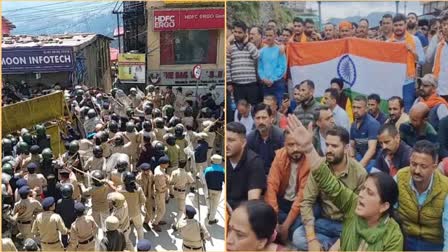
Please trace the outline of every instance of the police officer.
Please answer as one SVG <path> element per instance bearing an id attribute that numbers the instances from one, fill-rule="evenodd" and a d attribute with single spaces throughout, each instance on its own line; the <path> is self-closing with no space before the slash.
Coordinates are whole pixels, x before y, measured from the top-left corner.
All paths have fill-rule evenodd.
<path id="1" fill-rule="evenodd" d="M 76 220 L 72 224 L 70 230 L 70 242 L 67 249 L 69 251 L 95 251 L 95 238 L 97 234 L 98 228 L 97 224 L 93 218 L 93 217 L 89 215 L 85 215 L 85 208 L 84 204 L 77 202 L 74 207 L 75 208 L 75 212 L 77 216 Z"/>
<path id="2" fill-rule="evenodd" d="M 45 178 L 47 178 L 49 174 L 55 174 L 55 165 L 53 161 L 53 154 L 50 148 L 47 148 L 43 149 L 41 154 L 42 158 L 40 165 L 38 166 L 37 173 L 41 173 Z"/>
<path id="3" fill-rule="evenodd" d="M 208 136 L 206 133 L 202 132 L 198 134 L 197 133 L 198 143 L 195 149 L 196 174 L 199 174 L 200 178 L 202 175 L 204 170 L 207 165 L 208 160 L 207 159 L 208 148 L 209 146 L 206 140 L 205 140 Z"/>
<path id="4" fill-rule="evenodd" d="M 8 156 L 12 156 L 14 155 L 13 150 L 13 145 L 12 141 L 8 138 L 3 138 L 2 141 L 2 157 Z"/>
<path id="5" fill-rule="evenodd" d="M 165 156 L 165 147 L 163 143 L 158 141 L 154 143 L 154 157 L 152 157 L 150 165 L 151 165 L 151 170 L 153 173 L 156 167 L 159 163 L 159 159 L 164 156 Z"/>
<path id="6" fill-rule="evenodd" d="M 114 138 L 116 133 L 117 133 L 119 129 L 118 122 L 114 120 L 111 120 L 108 125 L 108 129 L 107 134 L 108 132 L 108 138 L 110 139 Z"/>
<path id="7" fill-rule="evenodd" d="M 75 200 L 80 201 L 81 199 L 81 189 L 77 179 L 74 173 L 67 169 L 62 168 L 60 169 L 59 170 L 59 177 L 61 186 L 65 184 L 68 184 L 72 186 L 73 193 L 72 198 Z"/>
<path id="8" fill-rule="evenodd" d="M 183 239 L 183 243 L 182 248 L 184 251 L 203 250 L 203 240 L 207 240 L 210 239 L 210 235 L 204 226 L 199 223 L 199 222 L 193 218 L 196 214 L 196 210 L 192 206 L 188 205 L 185 208 L 186 218 L 182 220 L 178 223 L 177 227 L 180 231 L 181 238 Z"/>
<path id="9" fill-rule="evenodd" d="M 129 216 L 130 220 L 137 232 L 137 236 L 138 240 L 143 239 L 143 226 L 142 213 L 141 209 L 145 207 L 146 198 L 143 191 L 141 187 L 137 185 L 135 175 L 131 172 L 127 172 L 123 173 L 123 177 L 124 185 L 120 191 L 126 199 L 128 207 Z M 144 216 L 147 214 L 143 212 Z"/>
<path id="10" fill-rule="evenodd" d="M 34 219 L 37 214 L 43 211 L 42 204 L 41 206 L 40 202 L 30 197 L 31 192 L 30 187 L 24 186 L 19 189 L 19 194 L 21 199 L 14 205 L 13 214 L 18 214 L 16 221 L 17 221 L 17 227 L 20 234 L 17 235 L 17 238 L 22 239 L 32 238 L 31 227 L 32 229 L 32 223 Z"/>
<path id="11" fill-rule="evenodd" d="M 162 220 L 165 214 L 166 210 L 166 204 L 165 200 L 168 187 L 168 178 L 165 172 L 169 165 L 169 160 L 167 156 L 164 156 L 159 159 L 159 165 L 155 168 L 154 175 L 154 186 L 155 208 L 156 208 L 155 219 L 153 223 L 153 229 L 158 232 L 162 231 L 160 225 L 164 225 L 167 223 Z"/>
<path id="12" fill-rule="evenodd" d="M 130 158 L 133 154 L 132 149 L 132 144 L 133 143 L 129 142 L 125 144 L 124 139 L 124 138 L 121 134 L 117 134 L 114 138 L 109 140 L 110 141 L 114 140 L 114 145 L 110 148 L 112 153 L 120 153 L 127 154 Z"/>
<path id="13" fill-rule="evenodd" d="M 93 177 L 92 181 L 92 185 L 84 190 L 83 191 L 83 195 L 88 196 L 88 194 L 91 198 L 92 207 L 91 205 L 92 212 L 91 214 L 95 221 L 100 227 L 104 232 L 105 228 L 105 220 L 109 214 L 109 206 L 107 198 L 110 191 L 112 190 L 105 183 L 101 182 L 105 177 L 103 172 L 98 170 L 94 170 L 91 175 Z"/>
<path id="14" fill-rule="evenodd" d="M 33 189 L 36 195 L 36 198 L 40 200 L 42 192 L 46 189 L 47 185 L 47 181 L 45 177 L 41 174 L 36 174 L 36 171 L 37 167 L 36 163 L 29 163 L 27 166 L 28 174 L 24 176 L 24 179 L 26 179 L 30 188 Z"/>
<path id="15" fill-rule="evenodd" d="M 38 146 L 42 149 L 47 148 L 51 148 L 51 139 L 50 135 L 47 135 L 45 126 L 41 125 L 36 125 L 35 130 L 36 130 L 36 134 L 35 141 Z"/>
<path id="16" fill-rule="evenodd" d="M 205 179 L 208 193 L 208 201 L 209 205 L 208 214 L 208 224 L 211 225 L 215 224 L 219 221 L 215 218 L 217 209 L 221 195 L 223 183 L 224 183 L 224 169 L 222 165 L 223 159 L 221 155 L 214 154 L 211 158 L 212 166 L 205 168 L 204 175 Z"/>
<path id="17" fill-rule="evenodd" d="M 172 171 L 178 168 L 179 164 L 179 160 L 180 150 L 179 146 L 176 145 L 176 140 L 174 135 L 170 133 L 167 133 L 164 138 L 167 144 L 166 153 L 170 161 L 170 164 L 167 170 L 167 174 L 171 176 Z M 170 194 L 172 194 L 172 191 L 170 187 Z"/>
<path id="18" fill-rule="evenodd" d="M 151 168 L 150 164 L 146 163 L 142 163 L 138 168 L 139 172 L 136 177 L 136 180 L 142 189 L 145 197 L 146 197 L 145 208 L 145 217 L 143 223 L 143 227 L 149 232 L 151 229 L 148 223 L 151 222 L 154 216 L 153 210 L 154 204 L 154 199 L 153 178 L 153 174 L 150 169 Z"/>
<path id="19" fill-rule="evenodd" d="M 187 155 L 186 155 L 184 150 L 188 145 L 188 143 L 186 139 L 185 138 L 186 135 L 184 131 L 184 126 L 181 124 L 177 124 L 174 129 L 175 136 L 176 140 L 176 145 L 178 145 L 180 150 L 179 155 L 179 167 L 184 168 L 186 168 L 185 167 L 187 163 Z"/>
<path id="20" fill-rule="evenodd" d="M 140 147 L 140 152 L 137 164 L 137 166 L 139 166 L 144 163 L 150 163 L 152 158 L 153 158 L 154 153 L 154 149 L 152 144 L 152 140 L 151 133 L 154 133 L 152 132 L 148 133 L 147 131 L 143 131 L 142 134 L 142 143 Z M 144 124 L 146 123 L 149 124 L 149 122 L 145 121 Z"/>
<path id="21" fill-rule="evenodd" d="M 193 108 L 190 106 L 188 106 L 187 108 L 186 106 L 184 113 L 184 117 L 182 119 L 182 123 L 187 129 L 191 129 L 191 131 L 194 127 L 194 126 Z"/>
<path id="22" fill-rule="evenodd" d="M 36 164 L 36 169 L 39 164 L 40 164 L 41 160 L 40 151 L 40 147 L 37 145 L 32 145 L 30 148 L 30 156 L 29 156 L 23 160 L 22 167 L 27 168 L 28 164 L 32 163 Z"/>
<path id="23" fill-rule="evenodd" d="M 126 241 L 126 249 L 129 250 L 133 250 L 133 246 L 129 238 L 130 233 L 131 231 L 130 226 L 130 222 L 128 206 L 125 198 L 124 195 L 119 192 L 113 192 L 108 195 L 108 199 L 112 204 L 112 208 L 111 215 L 114 216 L 119 219 L 119 225 L 118 230 L 122 232 L 124 234 Z"/>
<path id="24" fill-rule="evenodd" d="M 66 168 L 67 168 L 73 171 L 76 176 L 77 181 L 80 182 L 84 180 L 84 176 L 83 175 L 79 170 L 83 170 L 81 157 L 79 151 L 80 147 L 79 146 L 79 141 L 75 140 L 71 142 L 70 142 L 68 151 L 61 156 L 61 162 L 65 164 Z"/>
<path id="25" fill-rule="evenodd" d="M 21 171 L 25 172 L 26 166 L 24 165 L 24 161 L 28 158 L 30 154 L 29 149 L 29 145 L 25 142 L 21 141 L 17 143 L 16 150 L 16 154 L 17 154 L 15 162 L 16 162 L 16 167 L 14 168 L 15 172 L 21 172 Z"/>
<path id="26" fill-rule="evenodd" d="M 127 122 L 126 125 L 126 132 L 124 132 L 125 139 L 124 142 L 126 143 L 130 142 L 131 143 L 129 149 L 131 164 L 132 162 L 133 166 L 134 168 L 138 160 L 138 153 L 139 145 L 141 141 L 140 140 L 139 134 L 136 132 L 135 125 L 133 122 Z"/>
<path id="27" fill-rule="evenodd" d="M 211 121 L 204 121 L 202 124 L 204 128 L 203 132 L 207 133 L 207 137 L 204 139 L 206 140 L 208 144 L 208 148 L 207 155 L 208 165 L 210 165 L 211 156 L 214 151 L 215 142 L 216 134 L 215 132 L 216 130 L 214 125 L 215 123 Z"/>
<path id="28" fill-rule="evenodd" d="M 55 201 L 53 197 L 48 197 L 43 200 L 42 204 L 44 211 L 38 214 L 33 224 L 32 229 L 32 233 L 41 240 L 42 251 L 62 251 L 63 247 L 59 239 L 59 235 L 67 235 L 68 231 L 60 215 L 54 212 L 55 208 Z"/>
<path id="29" fill-rule="evenodd" d="M 186 172 L 184 168 L 178 167 L 177 169 L 172 172 L 170 179 L 170 185 L 171 183 L 173 189 L 172 192 L 177 202 L 177 205 L 178 209 L 175 223 L 173 223 L 172 227 L 175 231 L 176 229 L 176 224 L 180 221 L 185 210 L 185 197 L 186 199 L 187 188 L 188 184 L 192 184 L 195 181 L 191 174 Z"/>
<path id="30" fill-rule="evenodd" d="M 161 141 L 165 141 L 164 140 L 163 138 L 166 133 L 165 124 L 164 120 L 160 117 L 156 117 L 154 121 L 155 125 L 154 134 L 155 132 L 156 140 L 163 142 Z"/>
<path id="31" fill-rule="evenodd" d="M 114 184 L 115 187 L 119 186 L 123 184 L 122 175 L 124 172 L 129 170 L 129 164 L 127 160 L 123 159 L 118 159 L 117 162 L 116 166 L 114 170 L 112 170 L 110 177 L 111 180 Z"/>
<path id="32" fill-rule="evenodd" d="M 137 242 L 137 251 L 142 251 L 149 252 L 151 250 L 152 246 L 151 242 L 150 241 L 146 239 L 142 239 Z"/>
<path id="33" fill-rule="evenodd" d="M 108 216 L 105 221 L 106 227 L 106 231 L 100 243 L 99 250 L 102 251 L 124 251 L 126 248 L 126 239 L 124 235 L 119 229 L 120 223 L 118 218 L 114 216 Z"/>
<path id="34" fill-rule="evenodd" d="M 69 229 L 76 218 L 76 214 L 74 210 L 75 202 L 75 201 L 72 197 L 73 193 L 73 189 L 72 185 L 68 184 L 63 184 L 61 188 L 61 191 L 62 199 L 59 199 L 56 205 L 56 210 L 55 212 L 59 214 L 64 222 L 66 228 Z M 68 245 L 68 236 L 66 235 L 62 235 L 62 242 L 65 249 Z"/>
<path id="35" fill-rule="evenodd" d="M 17 249 L 13 241 L 9 238 L 2 238 L 2 251 L 18 252 L 17 251 Z"/>
<path id="36" fill-rule="evenodd" d="M 103 150 L 101 146 L 97 145 L 93 147 L 93 156 L 88 159 L 85 164 L 85 168 L 86 172 L 92 173 L 97 170 L 104 172 L 106 171 L 106 159 L 103 155 Z M 91 180 L 90 176 L 87 176 L 88 181 L 87 184 L 89 187 L 91 184 Z"/>

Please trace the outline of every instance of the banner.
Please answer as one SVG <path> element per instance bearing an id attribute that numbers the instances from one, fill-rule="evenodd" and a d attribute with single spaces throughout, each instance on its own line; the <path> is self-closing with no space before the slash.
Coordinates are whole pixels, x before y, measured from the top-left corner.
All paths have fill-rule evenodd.
<path id="1" fill-rule="evenodd" d="M 19 48 L 2 48 L 2 70 L 3 74 L 8 74 L 32 72 L 36 73 L 55 72 L 69 72 L 74 70 L 74 64 L 73 51 L 71 47 L 37 47 L 25 48 L 21 47 Z"/>
<path id="2" fill-rule="evenodd" d="M 118 72 L 120 81 L 126 83 L 145 83 L 145 54 L 119 54 L 118 59 Z"/>
<path id="3" fill-rule="evenodd" d="M 4 106 L 2 110 L 2 131 L 3 135 L 10 133 L 16 130 L 20 130 L 22 128 L 31 128 L 37 124 L 64 117 L 64 106 L 65 102 L 63 92 L 57 92 L 51 94 L 32 99 L 14 104 Z"/>
<path id="4" fill-rule="evenodd" d="M 224 8 L 212 8 L 208 9 L 184 9 L 158 10 L 154 10 L 154 20 L 153 31 L 168 31 L 183 30 L 206 29 L 224 29 L 225 25 L 225 13 Z"/>
<path id="5" fill-rule="evenodd" d="M 294 86 L 307 79 L 312 80 L 315 84 L 315 97 L 323 96 L 324 90 L 330 87 L 330 82 L 332 78 L 341 78 L 344 82 L 344 88 L 351 88 L 352 92 L 367 95 L 374 93 L 378 94 L 382 99 L 387 99 L 395 95 L 403 97 L 402 88 L 404 84 L 406 76 L 406 66 L 407 50 L 404 44 L 398 43 L 391 43 L 369 40 L 353 38 L 309 43 L 290 43 L 287 48 L 288 61 Z"/>

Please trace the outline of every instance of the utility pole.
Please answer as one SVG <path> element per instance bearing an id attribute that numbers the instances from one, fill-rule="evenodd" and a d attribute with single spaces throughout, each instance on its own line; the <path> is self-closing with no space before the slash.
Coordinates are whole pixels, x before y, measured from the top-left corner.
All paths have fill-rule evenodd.
<path id="1" fill-rule="evenodd" d="M 398 14 L 399 8 L 399 1 L 395 1 L 396 7 L 396 14 Z"/>
<path id="2" fill-rule="evenodd" d="M 319 23 L 320 29 L 319 29 L 321 32 L 322 28 L 322 20 L 321 5 L 321 1 L 317 1 L 318 5 L 318 11 L 319 19 Z"/>

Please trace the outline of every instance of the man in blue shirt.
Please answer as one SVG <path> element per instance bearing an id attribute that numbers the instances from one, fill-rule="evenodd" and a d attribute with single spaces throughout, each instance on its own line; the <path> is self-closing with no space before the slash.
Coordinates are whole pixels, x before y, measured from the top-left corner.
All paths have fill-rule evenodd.
<path id="1" fill-rule="evenodd" d="M 380 107 L 381 99 L 379 95 L 377 94 L 372 94 L 368 96 L 368 102 L 369 114 L 374 118 L 381 124 L 379 125 L 383 125 L 387 118 L 384 113 L 381 112 Z"/>
<path id="2" fill-rule="evenodd" d="M 261 103 L 255 107 L 254 113 L 255 117 L 254 117 L 256 129 L 250 132 L 247 137 L 247 147 L 256 153 L 264 160 L 264 164 L 265 174 L 268 174 L 273 160 L 275 156 L 275 151 L 283 147 L 284 145 L 284 135 L 282 130 L 276 126 L 272 124 L 273 120 L 272 115 L 272 111 L 268 105 Z"/>
<path id="3" fill-rule="evenodd" d="M 367 99 L 363 96 L 356 96 L 353 102 L 352 108 L 355 120 L 352 124 L 350 132 L 350 141 L 352 149 L 352 156 L 356 158 L 367 170 L 367 172 L 370 172 L 371 168 L 375 166 L 375 162 L 377 147 L 377 138 L 378 132 L 380 125 L 367 111 Z"/>
<path id="4" fill-rule="evenodd" d="M 215 224 L 219 221 L 215 218 L 216 214 L 221 195 L 223 183 L 224 183 L 224 169 L 222 165 L 223 159 L 221 155 L 214 154 L 211 158 L 212 165 L 206 168 L 204 172 L 204 175 L 208 190 L 209 209 L 207 218 L 208 220 L 208 224 L 211 225 Z"/>
<path id="5" fill-rule="evenodd" d="M 286 55 L 281 49 L 275 42 L 276 35 L 273 29 L 267 28 L 265 32 L 266 38 L 266 46 L 260 50 L 260 55 L 258 61 L 258 74 L 261 81 L 263 85 L 263 95 L 275 95 L 277 99 L 278 105 L 280 108 L 283 95 L 286 91 L 286 85 L 284 77 L 286 70 L 287 66 Z"/>

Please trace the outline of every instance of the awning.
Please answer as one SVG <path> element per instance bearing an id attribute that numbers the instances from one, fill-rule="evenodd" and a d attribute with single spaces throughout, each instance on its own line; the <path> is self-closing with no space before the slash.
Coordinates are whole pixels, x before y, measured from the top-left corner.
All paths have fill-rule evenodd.
<path id="1" fill-rule="evenodd" d="M 110 48 L 110 60 L 112 61 L 116 61 L 118 60 L 119 50 L 119 49 L 114 48 Z"/>

